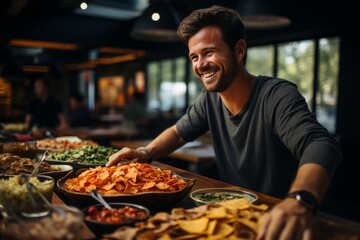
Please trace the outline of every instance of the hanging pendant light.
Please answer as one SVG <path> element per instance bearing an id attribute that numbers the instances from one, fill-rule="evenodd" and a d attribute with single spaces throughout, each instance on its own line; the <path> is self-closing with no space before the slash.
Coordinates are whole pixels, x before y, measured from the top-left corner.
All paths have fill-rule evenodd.
<path id="1" fill-rule="evenodd" d="M 285 16 L 281 15 L 280 10 L 280 5 L 278 1 L 256 0 L 241 0 L 237 6 L 237 10 L 240 14 L 243 20 L 245 27 L 250 30 L 274 29 L 281 28 L 285 27 L 291 24 L 291 20 Z"/>
<path id="2" fill-rule="evenodd" d="M 177 34 L 177 28 L 180 22 L 180 18 L 178 13 L 172 4 L 167 0 L 154 0 L 150 2 L 149 6 L 137 20 L 134 24 L 133 30 L 131 34 L 133 38 L 138 40 L 159 42 L 178 41 L 180 40 Z"/>

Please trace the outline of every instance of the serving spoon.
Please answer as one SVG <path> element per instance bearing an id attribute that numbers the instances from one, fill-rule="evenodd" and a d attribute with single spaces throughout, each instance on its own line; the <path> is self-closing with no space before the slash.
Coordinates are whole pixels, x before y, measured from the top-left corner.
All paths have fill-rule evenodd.
<path id="1" fill-rule="evenodd" d="M 102 194 L 99 194 L 97 190 L 92 190 L 90 193 L 91 196 L 99 202 L 106 208 L 110 210 L 112 210 L 112 208 L 105 200 L 101 195 Z"/>
<path id="2" fill-rule="evenodd" d="M 36 164 L 31 174 L 30 173 L 30 177 L 32 177 L 37 172 L 40 165 L 48 156 L 49 152 L 48 154 L 48 150 L 46 150 L 43 154 L 41 158 Z"/>

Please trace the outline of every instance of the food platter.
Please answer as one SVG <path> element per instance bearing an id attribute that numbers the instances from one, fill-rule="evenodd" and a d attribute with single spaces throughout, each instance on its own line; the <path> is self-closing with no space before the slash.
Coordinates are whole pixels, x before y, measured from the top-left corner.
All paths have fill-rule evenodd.
<path id="1" fill-rule="evenodd" d="M 134 226 L 125 226 L 118 228 L 112 233 L 102 235 L 104 239 L 125 239 L 124 236 L 131 236 L 131 239 L 215 239 L 255 239 L 261 222 L 260 220 L 267 212 L 269 208 L 267 204 L 256 205 L 250 203 L 244 199 L 235 199 L 229 201 L 218 203 L 220 204 L 209 204 L 189 209 L 181 208 L 174 209 L 170 212 L 159 212 L 141 224 L 137 224 Z"/>
<path id="2" fill-rule="evenodd" d="M 6 175 L 13 175 L 28 174 L 32 173 L 37 163 L 35 160 L 8 153 L 0 154 L 0 170 L 1 174 Z M 60 178 L 64 176 L 74 168 L 68 164 L 52 164 L 45 162 L 41 162 L 37 170 L 36 174 L 47 175 L 52 177 L 56 179 Z"/>
<path id="3" fill-rule="evenodd" d="M 99 145 L 95 142 L 88 140 L 81 140 L 80 138 L 71 136 L 66 136 L 68 137 L 60 137 L 53 139 L 47 138 L 40 140 L 36 141 L 35 143 L 38 150 L 43 151 L 47 150 L 51 152 L 60 152 L 66 150 L 75 149 L 88 145 L 94 146 L 98 146 Z"/>
<path id="4" fill-rule="evenodd" d="M 187 196 L 191 190 L 195 183 L 196 179 L 189 179 L 181 176 L 175 173 L 171 173 L 178 178 L 183 180 L 186 184 L 185 187 L 177 191 L 165 192 L 158 192 L 152 191 L 130 194 L 125 194 L 103 195 L 103 197 L 106 201 L 110 203 L 119 202 L 124 202 L 137 204 L 142 205 L 151 209 L 167 208 L 173 206 Z M 65 185 L 66 180 L 79 176 L 84 169 L 81 169 L 77 171 L 72 171 L 67 175 L 57 181 L 57 188 L 72 202 L 76 204 L 82 205 L 86 204 L 87 205 L 97 203 L 95 199 L 91 197 L 89 193 L 83 193 L 71 191 L 66 188 Z"/>
<path id="5" fill-rule="evenodd" d="M 66 150 L 59 152 L 55 153 L 51 153 L 45 161 L 51 164 L 68 164 L 72 166 L 76 170 L 80 168 L 96 167 L 100 166 L 104 166 L 107 162 L 109 157 L 113 154 L 119 150 L 114 148 L 109 147 L 99 146 L 93 146 L 87 145 L 89 146 L 83 146 L 79 148 Z"/>

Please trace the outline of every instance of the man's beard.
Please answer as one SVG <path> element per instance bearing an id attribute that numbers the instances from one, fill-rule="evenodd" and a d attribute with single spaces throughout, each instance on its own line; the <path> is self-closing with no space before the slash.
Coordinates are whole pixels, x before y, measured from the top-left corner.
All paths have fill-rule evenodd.
<path id="1" fill-rule="evenodd" d="M 230 68 L 229 67 L 230 71 L 227 73 L 223 72 L 223 73 L 218 81 L 214 87 L 207 87 L 206 84 L 203 83 L 205 89 L 209 92 L 222 92 L 226 90 L 231 84 L 234 80 L 239 71 L 239 67 L 236 60 L 234 56 L 232 56 L 232 60 Z"/>

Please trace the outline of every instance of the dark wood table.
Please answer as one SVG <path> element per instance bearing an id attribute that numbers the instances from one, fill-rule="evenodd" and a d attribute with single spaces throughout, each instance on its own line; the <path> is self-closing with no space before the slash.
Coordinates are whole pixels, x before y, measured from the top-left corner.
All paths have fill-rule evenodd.
<path id="1" fill-rule="evenodd" d="M 317 216 L 314 228 L 315 240 L 360 240 L 360 223 L 355 222 L 340 218 L 320 212 L 319 212 Z M 182 176 L 188 178 L 195 178 L 196 182 L 192 190 L 202 189 L 200 188 L 225 187 L 235 189 L 251 191 L 247 189 L 241 188 L 233 185 L 209 178 L 178 168 L 158 162 L 154 162 L 153 165 L 164 169 L 170 169 Z M 265 194 L 255 192 L 259 197 L 255 204 L 265 203 L 272 207 L 281 200 Z M 188 196 L 173 207 L 191 208 L 196 206 Z M 62 199 L 56 194 L 53 195 L 53 203 L 66 203 L 66 199 Z M 94 235 L 90 232 L 84 232 L 83 239 L 93 239 Z"/>
<path id="2" fill-rule="evenodd" d="M 191 141 L 190 143 L 186 144 L 169 155 L 169 157 L 193 163 L 205 162 L 210 161 L 215 161 L 215 155 L 214 150 L 212 144 L 207 144 L 191 145 Z M 152 141 L 144 138 L 143 140 L 135 140 L 115 141 L 111 141 L 111 146 L 115 147 L 119 149 L 126 147 L 134 148 L 135 149 L 139 147 L 146 146 Z"/>

